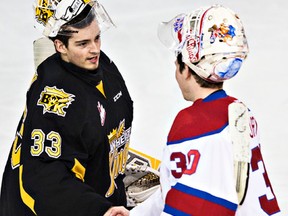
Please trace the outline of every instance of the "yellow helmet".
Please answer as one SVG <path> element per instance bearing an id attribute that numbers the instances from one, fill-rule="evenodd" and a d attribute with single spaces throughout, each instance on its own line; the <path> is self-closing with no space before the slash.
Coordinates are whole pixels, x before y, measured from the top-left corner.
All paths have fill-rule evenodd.
<path id="1" fill-rule="evenodd" d="M 40 31 L 44 36 L 51 37 L 55 37 L 56 35 L 61 33 L 61 27 L 70 21 L 82 12 L 85 7 L 89 5 L 91 8 L 91 10 L 94 10 L 99 26 L 102 31 L 112 26 L 115 26 L 113 22 L 104 8 L 97 0 L 36 0 L 33 5 L 35 16 L 34 18 L 35 22 L 34 27 Z"/>

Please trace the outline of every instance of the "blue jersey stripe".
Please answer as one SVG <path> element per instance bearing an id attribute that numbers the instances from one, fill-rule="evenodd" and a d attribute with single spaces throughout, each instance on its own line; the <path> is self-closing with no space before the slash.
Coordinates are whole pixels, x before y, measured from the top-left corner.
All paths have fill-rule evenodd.
<path id="1" fill-rule="evenodd" d="M 169 141 L 168 140 L 167 145 L 175 144 L 179 144 L 182 143 L 186 141 L 193 140 L 203 137 L 208 136 L 219 133 L 223 130 L 228 126 L 228 123 L 226 124 L 220 128 L 217 129 L 213 131 L 210 131 L 206 133 L 201 134 L 196 136 L 186 138 L 179 140 Z"/>
<path id="2" fill-rule="evenodd" d="M 180 183 L 177 183 L 173 188 L 187 194 L 198 197 L 205 200 L 215 203 L 233 211 L 235 211 L 237 208 L 237 204 L 234 203 L 218 197 L 212 195 L 204 191 L 203 191 L 189 187 Z"/>
<path id="3" fill-rule="evenodd" d="M 190 216 L 189 214 L 185 213 L 174 208 L 169 206 L 169 205 L 166 204 L 164 208 L 164 212 L 168 213 L 172 215 L 183 216 Z"/>

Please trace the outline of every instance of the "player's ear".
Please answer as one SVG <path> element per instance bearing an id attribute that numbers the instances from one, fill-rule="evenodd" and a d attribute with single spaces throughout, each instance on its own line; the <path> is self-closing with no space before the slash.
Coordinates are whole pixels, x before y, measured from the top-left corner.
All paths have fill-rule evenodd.
<path id="1" fill-rule="evenodd" d="M 192 75 L 189 70 L 189 68 L 187 64 L 186 63 L 182 72 L 183 76 L 184 74 L 185 79 L 189 79 Z"/>
<path id="2" fill-rule="evenodd" d="M 66 54 L 67 52 L 67 48 L 63 42 L 58 39 L 55 39 L 54 44 L 55 48 L 58 52 L 62 54 Z"/>

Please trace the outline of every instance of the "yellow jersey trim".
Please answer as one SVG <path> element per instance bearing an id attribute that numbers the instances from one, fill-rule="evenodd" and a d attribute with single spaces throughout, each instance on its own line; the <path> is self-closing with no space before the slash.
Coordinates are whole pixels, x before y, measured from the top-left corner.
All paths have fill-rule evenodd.
<path id="1" fill-rule="evenodd" d="M 102 94 L 106 99 L 105 91 L 104 93 L 104 88 L 102 80 L 101 80 L 97 86 L 96 87 Z"/>
<path id="2" fill-rule="evenodd" d="M 84 179 L 86 170 L 84 166 L 75 158 L 74 159 L 74 165 L 72 169 L 71 169 L 74 174 L 75 172 L 75 176 L 79 179 L 84 182 Z"/>
<path id="3" fill-rule="evenodd" d="M 34 214 L 37 215 L 34 209 L 35 201 L 25 190 L 23 186 L 22 176 L 23 174 L 23 166 L 22 164 L 19 168 L 19 180 L 20 192 L 21 198 L 25 205 L 29 207 Z"/>

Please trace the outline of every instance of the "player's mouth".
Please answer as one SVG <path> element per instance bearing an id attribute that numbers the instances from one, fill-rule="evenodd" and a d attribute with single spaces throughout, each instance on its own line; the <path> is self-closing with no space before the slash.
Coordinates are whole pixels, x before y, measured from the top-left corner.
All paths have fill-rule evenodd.
<path id="1" fill-rule="evenodd" d="M 87 60 L 94 64 L 97 63 L 98 63 L 99 56 L 95 56 L 93 57 L 87 58 Z"/>

